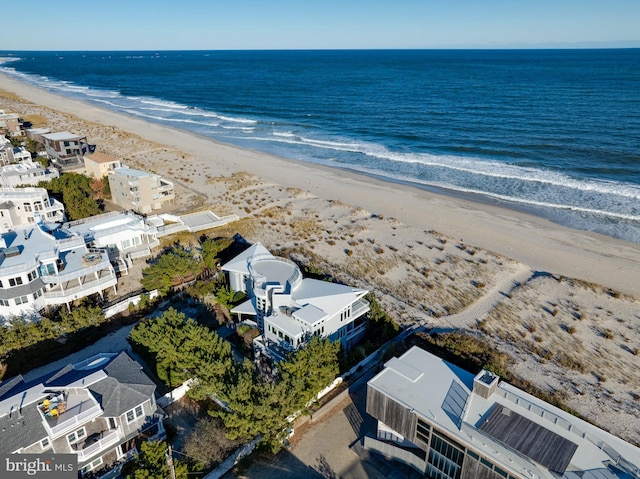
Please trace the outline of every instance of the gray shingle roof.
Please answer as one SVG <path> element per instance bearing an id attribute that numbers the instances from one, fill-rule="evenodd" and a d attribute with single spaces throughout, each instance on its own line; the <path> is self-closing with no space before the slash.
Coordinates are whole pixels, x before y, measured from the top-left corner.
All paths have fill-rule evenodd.
<path id="1" fill-rule="evenodd" d="M 104 369 L 108 377 L 90 386 L 89 389 L 94 395 L 104 410 L 104 416 L 111 417 L 118 416 L 149 399 L 154 394 L 156 386 L 143 372 L 140 364 L 123 352 L 110 362 Z"/>
<path id="2" fill-rule="evenodd" d="M 27 384 L 20 375 L 0 383 L 0 403 L 7 407 L 1 409 L 6 412 L 0 417 L 0 453 L 9 453 L 36 443 L 47 436 L 48 432 L 37 406 L 39 402 L 47 396 L 46 390 L 62 388 L 73 384 L 78 388 L 78 382 L 85 378 L 95 381 L 96 372 L 103 371 L 106 376 L 87 386 L 87 388 L 103 408 L 103 416 L 110 417 L 118 416 L 149 399 L 154 394 L 156 386 L 144 373 L 140 365 L 124 352 L 93 366 L 84 364 L 76 369 L 72 364 Z M 20 404 L 29 389 L 30 404 Z"/>

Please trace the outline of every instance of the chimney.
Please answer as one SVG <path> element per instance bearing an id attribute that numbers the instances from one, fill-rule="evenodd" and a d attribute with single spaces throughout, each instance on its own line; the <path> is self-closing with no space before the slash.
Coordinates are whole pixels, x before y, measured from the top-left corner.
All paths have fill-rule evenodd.
<path id="1" fill-rule="evenodd" d="M 483 369 L 483 370 L 474 377 L 473 386 L 473 393 L 485 399 L 489 399 L 496 389 L 499 381 L 499 376 L 489 371 Z"/>

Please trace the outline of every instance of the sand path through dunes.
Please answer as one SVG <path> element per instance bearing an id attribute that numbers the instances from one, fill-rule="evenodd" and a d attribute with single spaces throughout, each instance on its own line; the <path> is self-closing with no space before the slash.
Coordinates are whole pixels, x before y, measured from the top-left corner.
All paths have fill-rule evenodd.
<path id="1" fill-rule="evenodd" d="M 485 295 L 480 298 L 464 310 L 458 313 L 441 317 L 442 326 L 435 329 L 434 332 L 446 332 L 461 329 L 469 329 L 473 326 L 490 312 L 495 309 L 497 305 L 510 296 L 511 291 L 530 280 L 536 273 L 525 265 L 519 264 L 517 269 L 514 273 L 501 277 L 500 281 L 487 291 Z"/>

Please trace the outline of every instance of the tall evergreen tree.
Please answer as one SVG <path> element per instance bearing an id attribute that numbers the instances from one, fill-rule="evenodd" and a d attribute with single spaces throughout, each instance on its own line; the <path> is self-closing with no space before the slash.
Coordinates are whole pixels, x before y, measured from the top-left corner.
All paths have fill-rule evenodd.
<path id="1" fill-rule="evenodd" d="M 130 333 L 129 340 L 136 346 L 141 348 L 154 359 L 158 377 L 170 386 L 178 386 L 188 379 L 197 378 L 197 382 L 189 392 L 189 395 L 197 399 L 201 399 L 216 390 L 222 378 L 232 366 L 232 355 L 230 343 L 220 338 L 216 333 L 205 326 L 200 325 L 190 318 L 186 318 L 185 314 L 170 308 L 162 316 L 139 323 Z"/>
<path id="2" fill-rule="evenodd" d="M 143 270 L 142 285 L 149 291 L 156 289 L 162 294 L 166 294 L 172 285 L 181 283 L 184 279 L 198 274 L 202 270 L 200 262 L 194 258 L 191 253 L 181 246 L 176 246 L 171 251 L 160 256 L 156 262 Z"/>

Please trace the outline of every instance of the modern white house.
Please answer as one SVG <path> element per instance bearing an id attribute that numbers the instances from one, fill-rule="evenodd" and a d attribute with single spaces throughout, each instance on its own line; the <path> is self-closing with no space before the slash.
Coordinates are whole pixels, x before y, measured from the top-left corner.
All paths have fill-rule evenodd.
<path id="1" fill-rule="evenodd" d="M 39 312 L 48 306 L 65 304 L 68 309 L 75 300 L 94 294 L 103 295 L 104 291 L 112 287 L 116 293 L 117 277 L 107 253 L 101 250 L 88 248 L 83 237 L 79 236 L 56 238 L 40 220 L 34 224 L 24 226 L 0 234 L 0 316 L 5 320 L 15 316 L 30 318 L 39 318 Z"/>
<path id="2" fill-rule="evenodd" d="M 155 210 L 161 209 L 165 204 L 172 202 L 175 196 L 173 183 L 153 173 L 124 167 L 112 170 L 108 177 L 113 202 L 124 208 L 136 211 L 143 214 L 147 214 Z"/>
<path id="3" fill-rule="evenodd" d="M 152 248 L 159 246 L 158 233 L 157 227 L 140 216 L 130 211 L 123 212 L 112 212 L 66 223 L 62 227 L 59 234 L 66 234 L 70 237 L 82 237 L 88 247 L 102 249 L 107 252 L 116 272 L 127 273 L 128 269 L 132 264 L 133 260 L 150 256 Z"/>
<path id="4" fill-rule="evenodd" d="M 23 225 L 28 225 L 36 223 L 36 216 L 46 223 L 56 223 L 64 221 L 64 206 L 61 202 L 49 197 L 47 190 L 43 188 L 33 187 L 22 188 L 8 187 L 0 188 L 0 233 L 10 231 Z"/>
<path id="5" fill-rule="evenodd" d="M 31 153 L 25 148 L 23 147 L 14 147 L 13 150 L 13 154 L 14 162 L 19 163 L 25 162 L 27 161 L 31 161 L 32 157 Z"/>
<path id="6" fill-rule="evenodd" d="M 43 167 L 40 163 L 34 162 L 30 158 L 18 164 L 7 165 L 0 168 L 0 187 L 34 186 L 43 181 L 48 181 L 59 177 L 59 172 L 54 168 Z"/>
<path id="7" fill-rule="evenodd" d="M 250 299 L 233 309 L 232 313 L 251 318 L 262 334 L 253 341 L 257 359 L 261 355 L 278 361 L 310 340 L 314 335 L 339 341 L 346 350 L 364 335 L 366 315 L 369 311 L 369 304 L 364 298 L 368 290 L 303 277 L 299 267 L 288 259 L 273 256 L 263 245 L 257 243 L 224 265 L 222 269 L 227 276 L 231 290 L 245 292 Z"/>
<path id="8" fill-rule="evenodd" d="M 401 356 L 386 362 L 383 370 L 368 382 L 366 411 L 378 421 L 376 438 L 365 436 L 363 447 L 413 467 L 430 479 L 635 479 L 640 477 L 640 449 L 606 432 L 503 381 L 493 373 L 483 370 L 475 375 L 415 346 Z"/>
<path id="9" fill-rule="evenodd" d="M 118 353 L 102 353 L 30 381 L 19 376 L 0 382 L 0 454 L 76 454 L 80 472 L 83 477 L 90 472 L 98 478 L 111 469 L 111 477 L 116 477 L 120 465 L 137 455 L 139 445 L 146 440 L 159 440 L 167 437 L 161 420 L 166 415 L 157 405 L 155 399 L 155 385 L 143 371 L 141 366 L 124 352 Z"/>

